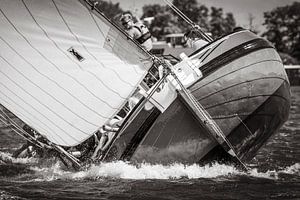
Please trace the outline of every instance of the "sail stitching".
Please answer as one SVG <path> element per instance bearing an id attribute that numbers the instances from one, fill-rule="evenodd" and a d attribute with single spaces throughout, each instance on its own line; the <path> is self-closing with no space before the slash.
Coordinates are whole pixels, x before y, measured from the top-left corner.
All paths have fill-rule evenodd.
<path id="1" fill-rule="evenodd" d="M 1 9 L 0 7 L 0 10 L 7 20 L 11 25 L 24 39 L 31 47 L 47 61 L 52 65 L 59 71 L 67 76 L 71 78 L 75 81 L 85 89 L 96 98 L 100 101 L 108 106 L 113 109 L 119 109 L 113 107 L 105 101 L 101 99 L 98 97 L 85 86 L 80 83 L 80 82 L 70 75 L 62 71 L 52 62 L 48 59 L 37 49 L 31 44 L 28 40 L 13 24 L 7 17 Z M 54 83 L 59 87 L 64 90 L 66 89 L 61 86 L 55 81 L 44 74 L 42 73 L 30 64 L 35 70 L 36 71 L 43 76 L 49 80 Z M 23 59 L 27 62 L 24 58 L 11 47 L 5 40 L 1 38 L 1 39 Z"/>
<path id="2" fill-rule="evenodd" d="M 97 61 L 101 63 L 101 66 L 107 69 L 112 71 L 117 75 L 120 80 L 129 85 L 133 87 L 136 87 L 129 82 L 123 79 L 115 69 L 105 67 L 94 55 L 92 55 Z M 93 15 L 90 11 L 91 10 L 87 9 L 90 15 L 98 30 L 103 36 L 105 39 L 105 36 L 103 32 L 101 30 Z"/>
<path id="3" fill-rule="evenodd" d="M 87 70 L 84 70 L 84 69 L 81 65 L 76 62 L 73 61 L 73 59 L 70 60 L 76 64 L 80 69 L 91 75 L 95 78 L 100 82 L 101 82 L 103 86 L 104 86 L 109 90 L 111 91 L 118 96 L 123 99 L 126 99 L 126 97 L 121 96 L 121 94 L 111 88 L 102 81 L 98 76 L 91 72 Z M 46 32 L 37 21 L 25 3 L 24 0 L 22 0 L 26 8 L 32 17 L 33 19 L 41 29 L 45 32 Z M 69 28 L 61 14 L 55 2 L 52 0 L 53 3 L 59 15 L 63 21 L 66 25 L 72 35 L 72 31 Z M 48 34 L 47 36 L 52 42 L 56 44 L 56 43 Z M 65 53 L 61 48 L 56 45 L 59 50 L 62 51 L 65 55 Z M 75 38 L 77 37 L 73 34 Z"/>
<path id="4" fill-rule="evenodd" d="M 9 64 L 9 66 L 10 66 L 14 69 L 26 79 L 42 91 L 57 102 L 58 103 L 64 107 L 69 111 L 75 115 L 76 116 L 80 118 L 90 124 L 96 127 L 98 127 L 99 126 L 93 123 L 88 121 L 80 116 L 72 110 L 65 105 L 65 104 L 61 102 L 53 96 L 44 90 L 40 87 L 25 76 L 17 70 L 16 69 L 13 65 L 8 62 L 5 58 L 1 56 L 2 59 L 6 61 L 5 62 Z M 9 47 L 13 49 L 14 52 L 16 52 L 17 54 L 18 55 L 28 64 L 32 66 L 32 64 L 26 60 L 26 59 L 15 51 L 15 49 L 14 50 L 9 44 Z M 0 35 L 0 39 L 6 43 L 7 45 L 8 43 L 6 41 L 5 42 L 1 36 Z M 49 76 L 48 78 L 50 79 Z M 104 118 L 106 117 L 101 117 Z"/>
<path id="5" fill-rule="evenodd" d="M 85 134 L 88 134 L 86 133 L 80 129 L 76 127 L 72 124 L 64 119 L 63 117 L 59 115 L 54 111 L 46 105 L 40 102 L 37 98 L 32 95 L 21 86 L 17 83 L 4 73 L 0 70 L 0 74 L 1 73 L 12 82 L 20 88 L 26 93 L 38 102 L 45 107 L 51 112 L 58 117 L 63 121 L 64 121 L 71 126 L 81 132 Z M 2 55 L 1 57 L 3 58 Z"/>
<path id="6" fill-rule="evenodd" d="M 40 123 L 44 123 L 41 121 L 36 117 L 30 114 L 21 106 L 11 98 L 2 92 L 0 90 L 0 92 L 7 100 L 3 99 L 5 98 L 0 97 L 0 99 L 4 102 L 5 102 L 6 105 L 5 105 L 8 109 L 11 105 L 11 107 L 15 107 L 13 105 L 17 106 L 18 107 L 22 110 L 26 112 L 28 114 L 34 117 L 35 119 L 36 120 L 42 122 Z M 22 114 L 21 113 L 18 108 L 17 110 L 16 108 L 16 114 L 17 112 L 19 116 L 20 115 L 25 118 L 29 121 L 31 121 L 26 115 Z M 9 120 L 13 120 L 10 117 L 5 115 Z M 45 132 L 46 129 L 45 129 L 41 127 L 40 128 Z M 0 112 L 4 113 L 4 111 L 0 109 Z M 0 116 L 3 117 L 3 114 L 0 113 Z M 50 127 L 47 128 L 51 129 Z M 2 85 L 1 82 L 0 85 Z M 46 126 L 45 123 L 44 125 Z M 2 105 L 1 103 L 0 105 Z"/>
<path id="7" fill-rule="evenodd" d="M 68 135 L 72 138 L 77 141 L 77 140 L 70 135 L 57 125 L 51 120 L 35 108 L 31 105 L 24 101 L 20 96 L 16 94 L 4 85 L 1 83 L 0 84 L 3 86 L 9 91 L 17 97 L 26 104 L 44 117 L 51 123 L 59 129 Z M 5 96 L 7 96 L 6 94 Z"/>
<path id="8" fill-rule="evenodd" d="M 97 21 L 94 17 L 93 13 L 87 8 L 89 12 L 92 17 L 93 20 L 96 25 L 96 26 L 100 33 L 102 33 L 104 36 L 104 34 L 101 30 Z M 144 59 L 139 57 L 139 59 L 141 62 L 144 61 L 149 61 L 151 58 Z M 130 65 L 134 70 L 137 74 L 145 74 L 143 73 L 139 73 L 136 69 L 136 68 Z M 123 47 L 123 50 L 127 50 L 126 48 L 121 46 L 122 49 Z M 109 46 L 112 48 L 113 48 L 113 46 Z M 136 55 L 138 56 L 137 53 Z"/>
<path id="9" fill-rule="evenodd" d="M 19 107 L 24 111 L 31 116 L 35 118 L 35 120 L 36 120 L 43 124 L 43 125 L 48 127 L 48 129 L 52 129 L 50 130 L 54 132 L 53 133 L 59 137 L 62 141 L 66 142 L 66 141 L 53 131 L 52 128 L 47 125 L 29 112 L 25 110 L 22 106 L 17 103 L 12 99 L 0 91 L 0 93 L 8 99 L 14 104 Z M 31 119 L 29 118 L 25 115 L 20 113 L 23 113 L 17 110 L 19 109 L 16 109 L 16 111 L 18 114 L 18 115 L 22 116 L 22 117 L 27 119 L 28 121 L 32 121 L 28 119 Z M 0 97 L 1 100 L 5 102 L 7 103 L 5 104 L 12 106 L 12 104 Z M 44 132 L 46 132 L 45 130 L 47 129 L 40 127 L 38 128 L 43 129 Z M 56 138 L 53 139 L 57 142 Z M 16 96 L 19 98 L 21 97 Z M 1 82 L 0 84 L 2 85 Z M 1 117 L 1 113 L 0 115 Z"/>
<path id="10" fill-rule="evenodd" d="M 27 77 L 22 74 L 18 69 L 13 66 L 14 65 L 9 64 L 9 66 L 19 73 L 19 74 L 34 85 L 46 94 L 52 98 L 67 109 L 75 115 L 78 116 L 78 114 L 74 113 L 71 109 L 65 106 L 65 104 L 64 104 L 54 97 L 49 93 L 45 90 L 40 87 L 35 83 Z M 31 65 L 33 65 L 26 60 L 26 59 L 19 55 L 27 64 Z M 107 117 L 103 116 L 102 115 L 98 113 L 97 115 L 105 119 L 107 119 Z M 5 60 L 8 64 L 8 61 L 1 56 L 1 58 Z M 86 121 L 89 123 L 93 125 L 96 125 L 91 122 Z M 2 37 L 0 35 L 0 39 L 3 41 Z M 92 110 L 93 111 L 96 113 L 96 111 Z M 77 100 L 80 102 L 82 101 Z M 81 103 L 84 105 L 86 104 Z M 67 93 L 69 93 L 68 90 Z"/>
<path id="11" fill-rule="evenodd" d="M 92 73 L 83 69 L 79 64 L 73 61 L 73 59 L 70 59 L 69 55 L 65 53 L 65 51 L 61 49 L 58 45 L 48 34 L 41 26 L 36 20 L 23 0 L 22 1 L 26 9 L 32 18 L 33 20 L 36 24 L 42 31 L 49 40 L 55 45 L 57 49 L 61 52 L 69 59 L 73 62 L 74 62 L 76 66 L 77 66 L 83 71 L 95 77 L 96 77 L 95 74 Z M 98 99 L 104 103 L 105 103 L 111 107 L 112 108 L 109 104 L 100 98 L 98 97 L 85 86 L 81 85 L 94 96 Z M 38 51 L 41 56 L 43 57 L 53 65 L 57 68 L 55 64 L 53 63 L 43 55 L 42 54 L 42 53 L 33 47 L 34 49 Z M 67 75 L 70 77 L 72 77 L 74 81 L 75 79 L 80 85 L 80 82 L 76 79 L 70 75 L 64 72 L 62 72 L 59 68 L 58 70 Z M 103 84 L 102 80 L 99 80 L 102 84 L 103 85 L 109 90 L 113 92 L 114 93 L 109 87 Z M 124 97 L 122 97 L 118 94 L 117 94 L 120 98 L 124 99 Z M 118 108 L 114 108 L 112 109 L 116 109 Z M 23 35 L 22 36 L 25 38 Z M 29 44 L 32 46 L 30 43 Z"/>

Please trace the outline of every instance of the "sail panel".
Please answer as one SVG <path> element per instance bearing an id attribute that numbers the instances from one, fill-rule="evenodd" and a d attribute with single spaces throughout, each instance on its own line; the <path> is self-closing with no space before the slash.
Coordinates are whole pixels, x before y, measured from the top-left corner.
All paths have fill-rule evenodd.
<path id="1" fill-rule="evenodd" d="M 85 140 L 117 113 L 124 104 L 140 82 L 152 64 L 150 57 L 131 42 L 115 27 L 98 14 L 92 13 L 84 3 L 79 1 L 59 0 L 0 0 L 0 7 L 0 86 L 1 90 L 0 97 L 0 103 L 29 125 L 44 135 L 53 142 L 60 145 L 73 146 Z"/>

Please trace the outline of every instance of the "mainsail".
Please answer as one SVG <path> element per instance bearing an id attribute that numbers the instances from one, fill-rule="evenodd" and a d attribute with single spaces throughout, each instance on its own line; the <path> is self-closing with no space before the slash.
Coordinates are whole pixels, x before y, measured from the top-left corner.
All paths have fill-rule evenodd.
<path id="1" fill-rule="evenodd" d="M 89 137 L 101 126 L 114 116 L 126 102 L 143 78 L 152 64 L 151 57 L 130 40 L 116 27 L 109 22 L 102 16 L 93 12 L 90 6 L 84 1 L 58 0 L 0 0 L 0 103 L 29 125 L 58 145 L 73 146 L 83 141 Z"/>

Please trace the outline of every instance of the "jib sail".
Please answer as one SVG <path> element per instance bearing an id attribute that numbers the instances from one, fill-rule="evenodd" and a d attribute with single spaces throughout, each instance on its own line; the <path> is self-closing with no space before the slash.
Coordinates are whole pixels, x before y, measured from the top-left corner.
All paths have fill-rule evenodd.
<path id="1" fill-rule="evenodd" d="M 56 0 L 0 0 L 0 103 L 29 125 L 45 136 L 51 141 L 59 145 L 72 146 L 82 142 L 91 135 L 117 113 L 134 91 L 145 75 L 152 64 L 151 57 L 137 46 L 101 15 L 97 15 L 85 1 Z"/>

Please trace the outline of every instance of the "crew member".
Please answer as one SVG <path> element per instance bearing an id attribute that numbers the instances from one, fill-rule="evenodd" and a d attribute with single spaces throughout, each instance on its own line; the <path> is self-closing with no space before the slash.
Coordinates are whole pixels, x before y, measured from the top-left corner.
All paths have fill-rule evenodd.
<path id="1" fill-rule="evenodd" d="M 99 156 L 99 152 L 100 150 L 100 155 L 105 151 L 107 150 L 113 139 L 116 133 L 119 129 L 124 120 L 124 119 L 117 115 L 112 119 L 105 125 L 104 125 L 96 132 L 95 137 L 96 142 L 98 143 L 96 148 L 92 156 L 91 157 L 92 160 L 96 160 Z"/>
<path id="2" fill-rule="evenodd" d="M 139 22 L 135 23 L 133 22 L 133 18 L 130 12 L 126 11 L 128 12 L 124 12 L 121 17 L 120 20 L 125 30 L 130 36 L 141 44 L 145 49 L 149 51 L 152 49 L 152 45 L 151 34 L 148 29 L 145 25 Z"/>
<path id="3" fill-rule="evenodd" d="M 201 36 L 200 38 L 199 34 L 196 29 L 191 29 L 193 30 L 190 30 L 184 34 L 184 36 L 186 39 L 188 46 L 192 48 L 195 51 L 199 49 L 209 43 L 205 40 L 201 39 Z"/>

